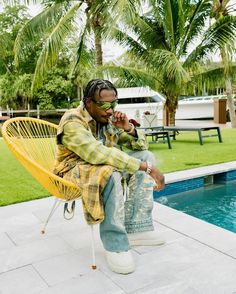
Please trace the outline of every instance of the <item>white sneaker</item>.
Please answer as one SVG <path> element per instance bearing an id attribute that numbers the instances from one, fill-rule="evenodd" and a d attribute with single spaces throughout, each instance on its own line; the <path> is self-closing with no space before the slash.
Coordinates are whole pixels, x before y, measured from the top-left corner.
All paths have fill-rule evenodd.
<path id="1" fill-rule="evenodd" d="M 158 235 L 155 231 L 151 231 L 147 232 L 144 232 L 129 234 L 128 235 L 129 242 L 130 246 L 159 246 L 165 244 L 165 241 L 160 239 Z"/>
<path id="2" fill-rule="evenodd" d="M 127 274 L 131 273 L 135 270 L 135 266 L 134 261 L 132 256 L 131 251 L 119 252 L 115 252 L 105 251 L 106 255 L 107 264 L 112 271 L 121 274 Z"/>

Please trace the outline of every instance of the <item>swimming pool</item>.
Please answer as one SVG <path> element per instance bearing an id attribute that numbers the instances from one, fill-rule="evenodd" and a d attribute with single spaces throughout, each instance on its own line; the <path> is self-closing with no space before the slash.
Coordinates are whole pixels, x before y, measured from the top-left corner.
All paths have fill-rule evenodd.
<path id="1" fill-rule="evenodd" d="M 166 196 L 162 196 L 154 200 L 158 202 L 193 216 L 218 226 L 236 233 L 236 180 L 221 184 L 215 184 L 203 187 L 189 191 L 183 192 L 177 194 Z"/>

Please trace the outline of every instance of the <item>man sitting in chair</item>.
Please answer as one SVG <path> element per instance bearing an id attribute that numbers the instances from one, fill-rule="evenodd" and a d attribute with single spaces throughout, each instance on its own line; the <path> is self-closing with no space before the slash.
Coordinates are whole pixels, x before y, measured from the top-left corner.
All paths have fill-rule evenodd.
<path id="1" fill-rule="evenodd" d="M 153 197 L 153 189 L 160 190 L 164 188 L 164 178 L 162 174 L 155 166 L 154 156 L 148 150 L 148 145 L 144 134 L 130 123 L 125 113 L 114 110 L 117 104 L 117 91 L 113 84 L 106 80 L 95 79 L 90 81 L 85 89 L 83 100 L 78 108 L 66 111 L 60 122 L 57 137 L 58 149 L 56 166 L 54 171 L 57 175 L 74 182 L 81 188 L 81 192 L 84 212 L 88 224 L 100 223 L 100 236 L 105 250 L 108 266 L 112 271 L 122 274 L 127 274 L 133 272 L 135 267 L 130 248 L 131 246 L 160 245 L 164 243 L 155 233 L 152 219 Z M 118 146 L 122 146 L 134 150 L 127 154 Z"/>

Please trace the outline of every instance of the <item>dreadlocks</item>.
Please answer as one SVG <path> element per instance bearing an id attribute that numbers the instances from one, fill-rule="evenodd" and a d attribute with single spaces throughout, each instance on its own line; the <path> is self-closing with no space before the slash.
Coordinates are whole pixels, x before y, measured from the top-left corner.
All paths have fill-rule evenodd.
<path id="1" fill-rule="evenodd" d="M 117 90 L 113 84 L 109 81 L 108 80 L 96 79 L 92 79 L 87 85 L 84 91 L 84 95 L 83 100 L 84 104 L 89 98 L 95 98 L 95 95 L 97 92 L 100 97 L 100 92 L 105 89 L 108 90 L 112 90 L 114 91 L 116 96 L 117 96 Z"/>

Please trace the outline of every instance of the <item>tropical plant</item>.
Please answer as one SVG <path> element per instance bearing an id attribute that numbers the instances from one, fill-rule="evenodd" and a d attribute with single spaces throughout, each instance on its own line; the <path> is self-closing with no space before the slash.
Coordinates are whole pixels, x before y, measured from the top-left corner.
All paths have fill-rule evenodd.
<path id="1" fill-rule="evenodd" d="M 232 81 L 234 77 L 235 74 L 236 76 L 236 67 L 232 67 L 232 53 L 235 53 L 235 39 L 232 40 L 227 44 L 220 48 L 220 53 L 224 70 L 224 76 L 228 107 L 231 124 L 232 128 L 236 128 L 236 115 L 234 101 L 232 93 Z M 229 4 L 229 0 L 220 1 L 222 0 L 214 0 L 213 5 L 212 16 L 217 20 L 227 17 L 233 12 L 235 11 L 235 10 L 232 5 Z"/>
<path id="2" fill-rule="evenodd" d="M 76 87 L 71 79 L 68 79 L 68 66 L 66 66 L 67 59 L 62 59 L 54 67 L 49 70 L 44 78 L 42 86 L 38 88 L 39 89 L 35 92 L 34 99 L 34 103 L 39 105 L 40 109 L 49 110 L 59 108 L 67 108 L 69 103 L 79 102 L 78 101 L 76 93 Z"/>
<path id="3" fill-rule="evenodd" d="M 45 1 L 41 0 L 44 10 L 29 21 L 18 34 L 15 44 L 15 61 L 18 66 L 21 59 L 25 57 L 25 52 L 29 51 L 34 45 L 41 41 L 43 46 L 36 65 L 32 87 L 33 92 L 40 86 L 45 75 L 48 69 L 54 65 L 62 49 L 66 47 L 69 48 L 71 43 L 76 44 L 76 49 L 74 53 L 73 70 L 80 65 L 84 49 L 87 49 L 89 41 L 93 41 L 92 48 L 94 48 L 96 53 L 96 66 L 100 66 L 103 64 L 102 55 L 102 40 L 107 36 L 111 26 L 121 19 L 122 15 L 132 17 L 134 10 L 134 5 L 140 4 L 139 0 L 134 1 L 128 0 L 116 1 L 118 0 L 105 0 L 101 1 L 95 0 L 67 1 L 47 0 Z"/>
<path id="4" fill-rule="evenodd" d="M 26 6 L 17 4 L 13 6 L 5 6 L 3 11 L 0 14 L 0 103 L 1 107 L 7 107 L 7 105 L 12 108 L 17 108 L 21 107 L 27 108 L 27 105 L 31 99 L 30 87 L 32 82 L 32 77 L 31 73 L 33 72 L 35 66 L 36 56 L 35 50 L 31 50 L 31 52 L 27 52 L 27 58 L 22 61 L 20 71 L 16 71 L 14 61 L 14 51 L 13 51 L 15 39 L 20 29 L 30 18 Z"/>
<path id="5" fill-rule="evenodd" d="M 60 59 L 57 63 L 53 68 L 49 70 L 44 78 L 42 86 L 41 85 L 32 97 L 31 88 L 33 74 L 6 73 L 5 75 L 0 76 L 0 103 L 1 107 L 7 108 L 7 107 L 15 109 L 27 109 L 29 103 L 31 108 L 36 108 L 37 105 L 39 105 L 41 109 L 45 110 L 59 108 L 67 108 L 68 104 L 68 98 L 70 101 L 70 103 L 78 102 L 76 91 L 76 86 L 72 79 L 68 79 L 69 68 L 68 65 L 68 59 L 60 57 Z"/>
<path id="6" fill-rule="evenodd" d="M 113 34 L 117 41 L 129 48 L 129 55 L 132 59 L 132 63 L 143 64 L 142 71 L 147 70 L 149 74 L 149 78 L 145 77 L 147 84 L 155 86 L 154 90 L 158 90 L 165 94 L 166 98 L 165 108 L 169 116 L 169 124 L 175 125 L 175 115 L 178 104 L 178 97 L 190 82 L 194 83 L 196 74 L 202 73 L 203 65 L 203 61 L 210 57 L 208 55 L 214 53 L 225 44 L 234 39 L 236 26 L 236 19 L 233 15 L 218 19 L 208 28 L 206 24 L 212 9 L 212 1 L 206 0 L 198 0 L 194 1 L 184 0 L 149 0 L 149 9 L 129 32 L 120 29 L 114 30 Z M 126 73 L 130 73 L 129 68 Z M 137 69 L 137 65 L 134 69 Z"/>
<path id="7" fill-rule="evenodd" d="M 27 11 L 26 6 L 20 5 L 13 6 L 6 6 L 0 14 L 0 74 L 11 73 L 15 72 L 14 63 L 14 54 L 13 49 L 16 36 L 19 30 L 22 26 L 24 24 L 28 21 L 30 17 Z M 28 59 L 26 64 L 23 60 L 22 63 L 22 67 L 29 72 L 29 68 L 31 64 L 31 60 Z"/>
<path id="8" fill-rule="evenodd" d="M 0 76 L 0 103 L 1 107 L 8 107 L 17 109 L 20 108 L 27 109 L 28 104 L 31 100 L 31 95 L 30 88 L 32 80 L 32 75 L 30 74 L 23 74 L 19 75 L 19 74 L 6 73 L 5 75 Z"/>

